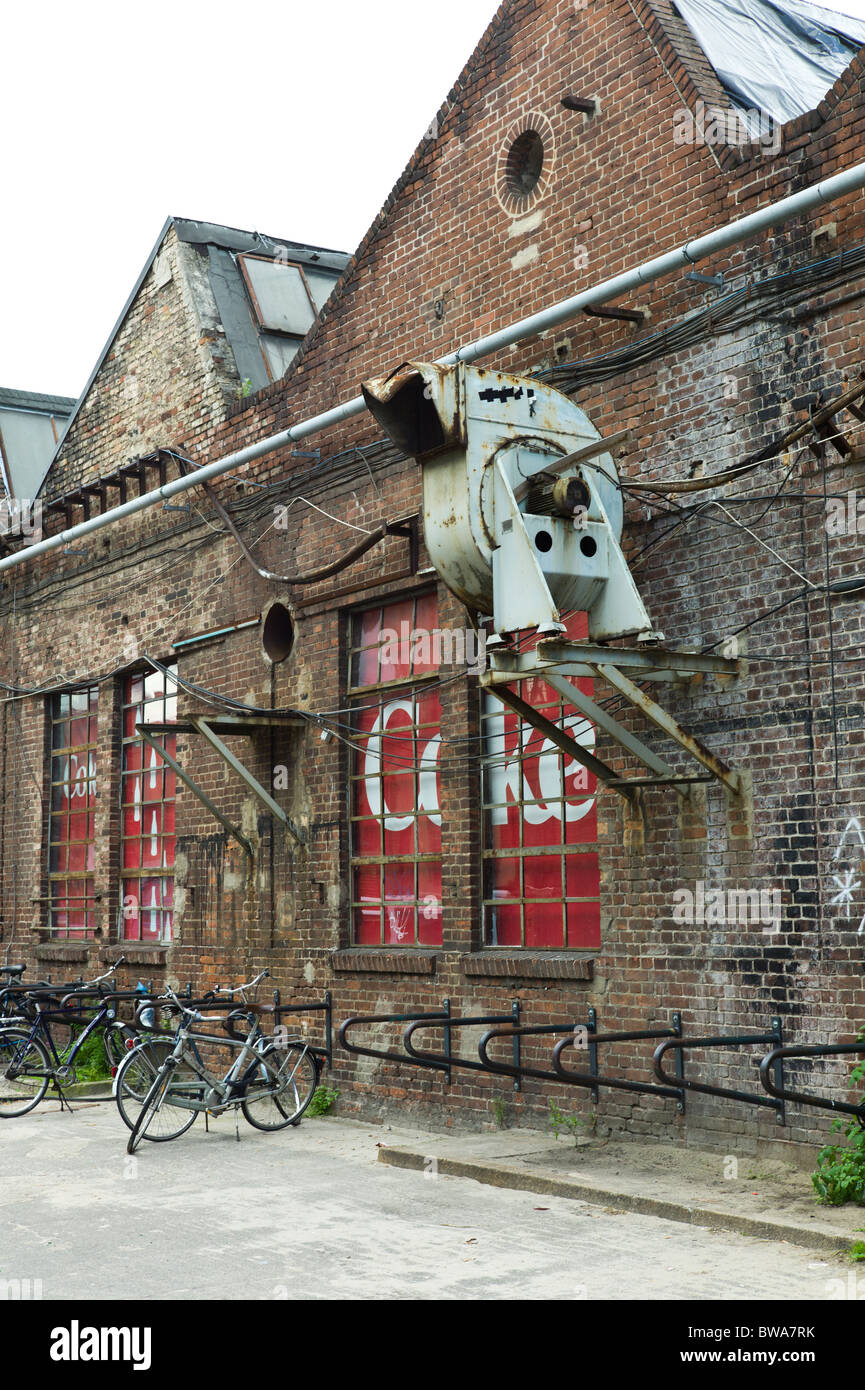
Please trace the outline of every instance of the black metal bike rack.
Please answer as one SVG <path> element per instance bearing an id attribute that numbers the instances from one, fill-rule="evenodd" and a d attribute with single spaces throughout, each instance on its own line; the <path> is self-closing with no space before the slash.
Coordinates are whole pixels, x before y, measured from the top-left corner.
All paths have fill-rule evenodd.
<path id="1" fill-rule="evenodd" d="M 536 1036 L 550 1036 L 562 1033 L 573 1033 L 575 1029 L 589 1026 L 570 1022 L 560 1024 L 526 1025 L 513 1030 L 490 1030 L 479 1040 L 478 1050 L 483 1068 L 493 1073 L 515 1077 L 515 1089 L 520 1090 L 523 1077 L 556 1082 L 561 1078 L 553 1071 L 523 1065 L 521 1059 L 521 1039 Z M 514 1065 L 493 1061 L 488 1054 L 488 1048 L 491 1043 L 501 1039 L 514 1042 Z"/>
<path id="2" fill-rule="evenodd" d="M 415 1062 L 420 1065 L 435 1065 L 445 1073 L 449 1085 L 452 1079 L 451 1067 L 455 1066 L 482 1072 L 490 1070 L 483 1062 L 455 1056 L 452 1050 L 452 1029 L 464 1026 L 479 1026 L 492 1023 L 508 1023 L 519 1025 L 520 1013 L 520 1000 L 513 1000 L 510 1014 L 457 1016 L 449 1015 L 450 999 L 443 1001 L 448 1010 L 447 1020 L 427 1018 L 417 1019 L 406 1028 L 403 1035 L 403 1044 L 407 1054 L 406 1060 Z M 413 1044 L 414 1033 L 420 1029 L 442 1027 L 445 1033 L 445 1054 L 437 1054 L 419 1051 Z M 519 1068 L 520 1058 L 519 1036 L 514 1036 L 514 1065 Z M 514 1088 L 519 1090 L 519 1077 Z"/>
<path id="3" fill-rule="evenodd" d="M 566 1049 L 579 1047 L 576 1033 L 557 1042 L 553 1052 L 553 1064 L 557 1078 L 573 1085 L 583 1086 L 590 1090 L 596 1104 L 599 1099 L 599 1088 L 603 1087 L 676 1099 L 678 1113 L 685 1113 L 685 1099 L 682 1057 L 681 1052 L 677 1053 L 675 1083 L 661 1085 L 605 1075 L 599 1070 L 599 1047 L 616 1043 L 662 1039 L 668 1039 L 672 1045 L 682 1038 L 681 1014 L 673 1013 L 672 1026 L 665 1028 L 597 1033 L 597 1011 L 591 1007 L 588 1011 L 589 1022 L 585 1032 L 585 1044 L 581 1036 L 579 1043 L 580 1048 L 585 1045 L 589 1057 L 589 1071 L 579 1072 L 566 1069 L 562 1061 L 562 1054 Z"/>
<path id="4" fill-rule="evenodd" d="M 340 1025 L 338 1039 L 341 1047 L 350 1054 L 368 1056 L 378 1059 L 387 1060 L 418 1066 L 447 1073 L 449 1079 L 452 1062 L 450 1030 L 447 1024 L 451 1021 L 450 998 L 444 1000 L 442 1010 L 433 1012 L 414 1012 L 410 1013 L 351 1016 Z M 383 1049 L 370 1048 L 356 1045 L 347 1041 L 348 1030 L 356 1027 L 381 1023 L 409 1023 L 423 1021 L 445 1023 L 445 1056 L 427 1060 L 419 1056 L 411 1057 L 406 1054 Z"/>
<path id="5" fill-rule="evenodd" d="M 865 1127 L 865 1101 L 857 1105 L 849 1102 L 838 1101 L 788 1089 L 783 1086 L 783 1064 L 785 1059 L 796 1057 L 816 1057 L 856 1053 L 865 1054 L 865 1039 L 853 1044 L 806 1045 L 777 1048 L 764 1057 L 760 1065 L 761 1081 L 768 1094 L 783 1106 L 785 1102 L 831 1110 L 835 1112 L 854 1115 L 861 1126 Z"/>
<path id="6" fill-rule="evenodd" d="M 747 1104 L 771 1108 L 775 1111 L 777 1124 L 784 1125 L 786 1118 L 783 1098 L 714 1085 L 684 1077 L 683 1052 L 698 1049 L 740 1047 L 759 1043 L 782 1044 L 782 1025 L 779 1017 L 772 1017 L 770 1024 L 771 1031 L 763 1033 L 720 1035 L 692 1038 L 673 1038 L 661 1043 L 654 1053 L 653 1066 L 655 1074 L 662 1083 L 713 1096 L 722 1097 Z M 670 1077 L 662 1068 L 663 1059 L 668 1050 L 677 1053 L 677 1077 Z M 776 1082 L 780 1089 L 783 1080 L 781 1060 L 774 1063 Z M 681 1026 L 681 1015 L 673 1014 L 674 1026 L 677 1018 Z"/>
<path id="7" fill-rule="evenodd" d="M 285 1005 L 280 1002 L 280 989 L 273 989 L 275 1024 L 280 1022 L 282 1015 L 323 1012 L 325 1016 L 325 1047 L 309 1045 L 309 1050 L 326 1061 L 328 1069 L 332 1069 L 333 1063 L 332 1019 L 332 992 L 326 990 L 323 1001 Z"/>

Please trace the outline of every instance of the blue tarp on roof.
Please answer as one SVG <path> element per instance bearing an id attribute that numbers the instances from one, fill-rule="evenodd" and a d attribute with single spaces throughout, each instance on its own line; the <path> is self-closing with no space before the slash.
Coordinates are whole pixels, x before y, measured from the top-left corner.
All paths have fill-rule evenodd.
<path id="1" fill-rule="evenodd" d="M 816 107 L 865 41 L 865 22 L 798 0 L 709 0 L 674 0 L 675 8 L 688 25 L 736 105 L 745 110 L 760 112 L 782 124 Z"/>

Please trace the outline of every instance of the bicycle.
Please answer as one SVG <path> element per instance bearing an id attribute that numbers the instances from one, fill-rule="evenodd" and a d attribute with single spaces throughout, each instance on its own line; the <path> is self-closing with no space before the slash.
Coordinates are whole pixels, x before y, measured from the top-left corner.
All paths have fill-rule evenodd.
<path id="1" fill-rule="evenodd" d="M 24 964 L 0 966 L 0 1028 L 24 1021 L 21 1016 L 21 1001 L 31 989 L 48 988 L 48 981 L 37 981 L 25 986 L 20 977 L 27 971 Z"/>
<path id="2" fill-rule="evenodd" d="M 38 985 L 16 998 L 17 1022 L 0 1024 L 0 1118 L 18 1118 L 37 1108 L 52 1081 L 64 1105 L 63 1085 L 75 1084 L 74 1060 L 96 1030 L 102 1029 L 104 1051 L 109 1069 L 117 1069 L 130 1039 L 137 1041 L 137 1035 L 129 1025 L 118 1019 L 114 1004 L 118 995 L 109 995 L 102 987 L 124 961 L 122 956 L 105 974 L 92 981 L 60 986 Z M 97 1002 L 93 1016 L 88 1019 L 81 1012 L 86 1000 L 95 996 Z M 70 1031 L 70 1037 L 59 1046 L 51 1024 Z M 71 1034 L 77 1023 L 84 1026 L 77 1037 Z M 79 1010 L 69 1010 L 76 1000 Z"/>
<path id="3" fill-rule="evenodd" d="M 318 1083 L 318 1063 L 315 1055 L 300 1036 L 276 1044 L 262 1030 L 261 1017 L 274 1012 L 273 1007 L 247 1003 L 227 1015 L 226 1025 L 246 1019 L 250 1030 L 245 1036 L 228 1029 L 228 1042 L 214 1034 L 194 1034 L 191 1025 L 206 1021 L 206 1015 L 186 1005 L 169 989 L 165 996 L 181 1017 L 173 1044 L 142 1098 L 143 1083 L 153 1065 L 140 1048 L 132 1051 L 117 1076 L 116 1097 L 121 1116 L 131 1130 L 126 1152 L 134 1153 L 143 1138 L 153 1142 L 167 1142 L 187 1132 L 199 1114 L 218 1115 L 234 1108 L 255 1128 L 272 1132 L 298 1123 L 310 1103 Z M 204 1065 L 197 1047 L 197 1039 L 238 1048 L 238 1055 L 224 1076 L 218 1078 Z M 269 974 L 266 970 L 253 982 L 224 993 L 243 993 Z"/>

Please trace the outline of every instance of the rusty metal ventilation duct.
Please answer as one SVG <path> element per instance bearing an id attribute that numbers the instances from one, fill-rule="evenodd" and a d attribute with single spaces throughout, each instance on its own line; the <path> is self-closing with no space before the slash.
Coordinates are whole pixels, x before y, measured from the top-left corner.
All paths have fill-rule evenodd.
<path id="1" fill-rule="evenodd" d="M 458 364 L 405 363 L 389 375 L 363 384 L 367 407 L 394 443 L 422 464 L 424 531 L 429 556 L 443 581 L 469 608 L 493 614 L 495 633 L 503 634 L 534 627 L 550 635 L 564 631 L 562 616 L 568 610 L 586 611 L 593 641 L 647 633 L 652 626 L 620 550 L 623 510 L 616 466 L 606 444 L 583 411 L 560 391 L 526 378 Z"/>

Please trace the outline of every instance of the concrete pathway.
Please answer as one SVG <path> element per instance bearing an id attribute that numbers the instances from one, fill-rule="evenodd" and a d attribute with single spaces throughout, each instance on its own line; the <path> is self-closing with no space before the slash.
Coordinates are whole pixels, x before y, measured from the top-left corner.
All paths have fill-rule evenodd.
<path id="1" fill-rule="evenodd" d="M 605 1203 L 498 1188 L 462 1177 L 447 1177 L 433 1160 L 444 1139 L 327 1117 L 270 1136 L 250 1129 L 241 1119 L 241 1143 L 235 1141 L 233 1120 L 222 1118 L 208 1135 L 201 1120 L 186 1135 L 169 1144 L 145 1144 L 132 1159 L 125 1154 L 126 1131 L 112 1104 L 78 1108 L 71 1117 L 48 1103 L 28 1117 L 0 1122 L 0 1280 L 39 1280 L 43 1299 L 126 1297 L 130 1299 L 562 1299 L 833 1299 L 852 1268 L 847 1261 L 793 1246 L 627 1211 L 620 1202 Z M 398 1147 L 427 1159 L 416 1172 L 378 1161 Z M 469 1136 L 458 1143 L 488 1139 L 501 1143 L 501 1136 Z"/>

